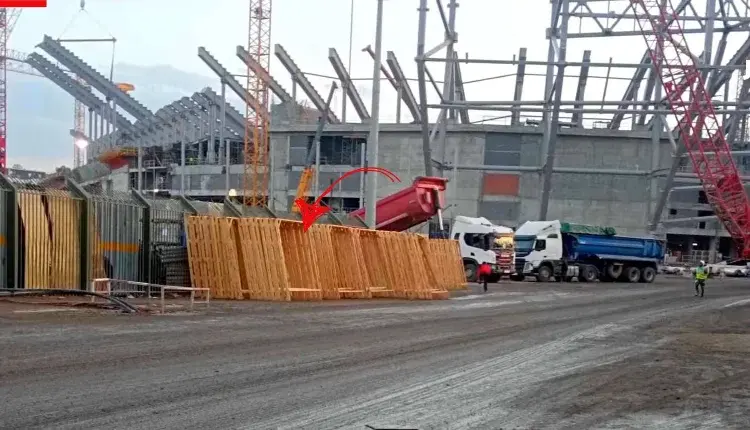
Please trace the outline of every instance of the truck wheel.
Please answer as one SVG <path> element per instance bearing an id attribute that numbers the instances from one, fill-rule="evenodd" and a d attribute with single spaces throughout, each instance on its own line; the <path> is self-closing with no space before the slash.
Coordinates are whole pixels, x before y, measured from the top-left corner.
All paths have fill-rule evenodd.
<path id="1" fill-rule="evenodd" d="M 639 282 L 639 281 L 641 277 L 641 272 L 639 268 L 631 266 L 632 267 L 627 267 L 624 272 L 625 280 L 626 278 L 627 282 L 634 283 Z"/>
<path id="2" fill-rule="evenodd" d="M 552 271 L 550 267 L 545 265 L 539 268 L 538 271 L 537 277 L 536 277 L 538 282 L 548 282 L 551 280 L 552 276 Z"/>
<path id="3" fill-rule="evenodd" d="M 476 263 L 472 262 L 464 262 L 465 274 L 467 281 L 472 283 L 477 282 L 478 278 L 478 267 Z"/>
<path id="4" fill-rule="evenodd" d="M 593 282 L 598 279 L 599 275 L 597 268 L 591 265 L 585 265 L 580 268 L 580 276 L 579 280 L 585 282 Z"/>
<path id="5" fill-rule="evenodd" d="M 656 270 L 651 267 L 647 267 L 642 270 L 640 281 L 646 283 L 651 283 L 655 280 L 656 274 Z"/>
<path id="6" fill-rule="evenodd" d="M 614 280 L 618 278 L 622 275 L 623 271 L 623 266 L 621 265 L 608 265 L 606 268 L 606 275 L 610 278 Z"/>

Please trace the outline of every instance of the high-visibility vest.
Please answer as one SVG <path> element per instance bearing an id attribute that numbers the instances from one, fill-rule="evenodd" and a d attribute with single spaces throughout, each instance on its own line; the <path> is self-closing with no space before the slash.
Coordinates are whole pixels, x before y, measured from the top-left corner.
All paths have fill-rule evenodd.
<path id="1" fill-rule="evenodd" d="M 700 280 L 706 280 L 708 277 L 708 273 L 705 267 L 696 267 L 695 279 Z"/>

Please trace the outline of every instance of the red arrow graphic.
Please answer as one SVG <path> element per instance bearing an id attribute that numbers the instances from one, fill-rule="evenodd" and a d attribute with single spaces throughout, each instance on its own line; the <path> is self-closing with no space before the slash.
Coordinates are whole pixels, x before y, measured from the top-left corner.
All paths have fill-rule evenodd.
<path id="1" fill-rule="evenodd" d="M 397 175 L 387 169 L 375 167 L 359 167 L 345 173 L 321 193 L 313 203 L 308 203 L 305 198 L 296 199 L 295 203 L 300 210 L 303 224 L 303 230 L 307 231 L 316 220 L 330 211 L 330 207 L 321 205 L 322 198 L 331 193 L 337 184 L 346 178 L 359 173 L 377 173 L 382 174 L 393 182 L 401 182 Z"/>

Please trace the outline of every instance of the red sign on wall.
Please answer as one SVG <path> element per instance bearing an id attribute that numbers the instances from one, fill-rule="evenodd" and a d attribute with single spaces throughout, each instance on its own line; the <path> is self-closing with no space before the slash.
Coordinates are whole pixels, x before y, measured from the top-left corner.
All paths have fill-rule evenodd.
<path id="1" fill-rule="evenodd" d="M 0 0 L 0 8 L 43 8 L 47 6 L 47 0 Z"/>

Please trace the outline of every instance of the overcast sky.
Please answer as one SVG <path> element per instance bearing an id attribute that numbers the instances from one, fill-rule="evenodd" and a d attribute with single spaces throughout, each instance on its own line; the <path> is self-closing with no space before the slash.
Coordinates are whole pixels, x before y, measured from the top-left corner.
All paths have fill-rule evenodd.
<path id="1" fill-rule="evenodd" d="M 142 65 L 168 64 L 182 70 L 212 77 L 212 73 L 197 56 L 197 48 L 202 45 L 233 72 L 244 73 L 240 61 L 234 56 L 235 46 L 247 44 L 248 0 L 224 0 L 212 2 L 193 0 L 87 0 L 86 12 L 80 12 L 79 0 L 49 0 L 49 8 L 24 11 L 10 41 L 10 48 L 30 53 L 44 35 L 69 38 L 116 37 L 115 62 Z M 545 30 L 549 25 L 550 0 L 461 0 L 457 15 L 458 49 L 461 56 L 508 59 L 517 54 L 520 47 L 527 47 L 531 60 L 545 60 L 547 53 Z M 272 42 L 283 45 L 303 71 L 329 75 L 334 74 L 327 57 L 329 47 L 335 47 L 346 63 L 349 49 L 349 21 L 351 0 L 274 0 Z M 418 15 L 418 0 L 385 0 L 384 50 L 394 50 L 408 76 L 416 77 L 414 58 L 416 51 Z M 603 39 L 577 39 L 569 41 L 568 60 L 579 61 L 585 48 L 592 50 L 592 62 L 606 62 L 613 56 L 614 61 L 636 63 L 643 53 L 645 45 L 641 37 Z M 360 49 L 374 42 L 376 0 L 355 0 L 352 69 L 354 78 L 372 78 L 372 60 Z M 514 75 L 467 86 L 468 98 L 476 100 L 511 100 L 513 95 Z M 112 53 L 112 44 L 80 44 L 67 46 L 107 75 Z M 469 65 L 462 68 L 465 81 L 515 73 L 515 66 Z M 432 1 L 428 22 L 428 45 L 435 46 L 443 40 L 442 24 Z M 604 88 L 605 69 L 592 70 L 587 95 L 591 100 L 601 99 Z M 541 76 L 527 78 L 524 94 L 526 100 L 541 100 L 545 79 Z M 385 82 L 383 88 L 383 120 L 395 120 L 395 91 Z M 270 70 L 287 89 L 291 89 L 291 82 L 282 65 L 274 58 Z M 612 81 L 608 87 L 607 99 L 620 99 L 627 81 Z M 595 30 L 593 23 L 570 19 L 570 32 Z M 744 33 L 731 38 L 725 58 L 729 58 L 748 34 Z M 310 78 L 320 93 L 325 95 L 331 78 Z M 576 78 L 567 78 L 564 99 L 572 99 L 576 88 Z M 702 52 L 702 35 L 688 39 L 695 54 Z M 369 104 L 371 83 L 364 80 L 358 83 Z M 629 1 L 611 1 L 611 10 L 622 11 Z M 630 77 L 633 70 L 613 70 L 611 77 Z M 429 66 L 437 79 L 442 78 L 441 65 L 433 63 Z M 527 73 L 544 74 L 544 67 L 528 68 Z M 473 120 L 498 115 L 491 113 L 476 113 Z M 602 12 L 607 10 L 607 2 L 592 3 Z M 705 1 L 695 0 L 696 8 L 702 15 Z M 579 69 L 571 66 L 565 75 L 578 75 Z M 634 30 L 631 22 L 619 30 Z M 405 120 L 411 120 L 404 109 Z"/>

